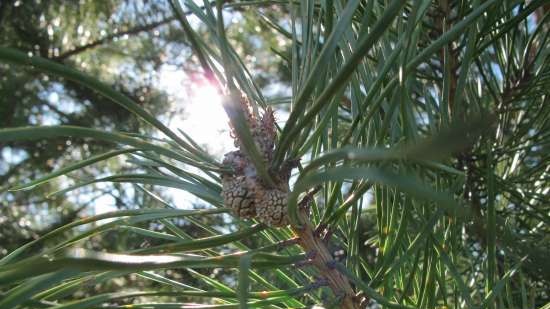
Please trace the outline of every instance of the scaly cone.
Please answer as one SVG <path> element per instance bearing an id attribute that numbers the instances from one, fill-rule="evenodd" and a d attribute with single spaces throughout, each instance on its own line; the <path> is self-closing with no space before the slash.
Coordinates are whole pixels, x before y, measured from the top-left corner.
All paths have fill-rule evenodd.
<path id="1" fill-rule="evenodd" d="M 288 225 L 287 205 L 289 188 L 288 181 L 288 171 L 284 171 L 284 175 L 273 175 L 276 182 L 274 188 L 270 188 L 259 179 L 255 168 L 242 149 L 242 144 L 233 131 L 234 144 L 239 149 L 226 154 L 223 163 L 232 168 L 233 172 L 222 175 L 222 195 L 225 205 L 232 210 L 236 216 L 247 219 L 254 218 L 268 226 L 281 227 Z M 248 100 L 244 97 L 239 101 L 255 143 L 266 163 L 272 161 L 276 136 L 275 121 L 272 109 L 268 108 L 260 119 L 252 113 Z"/>

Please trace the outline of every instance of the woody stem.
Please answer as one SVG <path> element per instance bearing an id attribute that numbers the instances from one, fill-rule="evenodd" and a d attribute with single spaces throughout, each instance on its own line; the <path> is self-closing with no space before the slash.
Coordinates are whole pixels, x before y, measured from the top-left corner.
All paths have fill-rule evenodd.
<path id="1" fill-rule="evenodd" d="M 359 303 L 355 296 L 354 291 L 346 277 L 342 275 L 339 271 L 332 267 L 336 262 L 331 254 L 322 238 L 316 232 L 314 227 L 308 218 L 306 209 L 302 208 L 299 213 L 301 220 L 305 224 L 300 228 L 292 228 L 298 237 L 298 243 L 305 252 L 313 253 L 311 257 L 311 265 L 317 268 L 318 272 L 326 278 L 328 285 L 336 296 L 342 296 L 341 308 L 348 309 L 359 309 Z"/>

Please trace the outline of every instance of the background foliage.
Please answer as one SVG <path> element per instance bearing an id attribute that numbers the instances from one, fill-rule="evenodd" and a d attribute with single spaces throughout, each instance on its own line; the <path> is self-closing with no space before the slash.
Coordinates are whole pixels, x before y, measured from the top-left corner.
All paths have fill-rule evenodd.
<path id="1" fill-rule="evenodd" d="M 2 199 L 0 224 L 0 308 L 119 308 L 127 304 L 145 308 L 230 307 L 302 308 L 317 305 L 329 308 L 358 308 L 364 305 L 387 308 L 547 308 L 550 289 L 548 175 L 550 61 L 548 7 L 543 0 L 407 1 L 243 1 L 239 2 L 119 1 L 28 1 L 1 1 L 0 7 L 0 195 Z M 184 111 L 192 97 L 180 103 L 159 83 L 167 66 L 175 67 L 190 78 L 184 88 L 207 79 L 225 95 L 224 106 L 239 137 L 245 140 L 249 130 L 235 104 L 241 93 L 250 99 L 259 115 L 269 106 L 276 108 L 280 128 L 273 163 L 254 158 L 254 142 L 247 147 L 257 168 L 268 178 L 289 160 L 302 160 L 294 172 L 288 210 L 293 226 L 277 230 L 232 216 L 220 197 L 221 156 L 184 133 L 166 127 L 167 119 Z M 192 209 L 182 209 L 164 187 L 187 191 L 197 198 Z M 337 290 L 329 280 L 341 275 L 350 286 Z M 302 215 L 308 191 L 312 197 L 307 216 Z M 107 203 L 113 211 L 103 213 L 98 207 Z M 318 257 L 325 250 L 331 261 Z"/>

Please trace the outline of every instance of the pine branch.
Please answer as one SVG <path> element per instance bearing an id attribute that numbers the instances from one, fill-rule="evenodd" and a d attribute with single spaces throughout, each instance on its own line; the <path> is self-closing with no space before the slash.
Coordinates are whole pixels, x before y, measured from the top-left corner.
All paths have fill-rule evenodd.
<path id="1" fill-rule="evenodd" d="M 308 255 L 310 264 L 315 267 L 320 274 L 324 277 L 335 296 L 341 299 L 339 308 L 348 309 L 360 309 L 361 298 L 357 297 L 348 279 L 335 268 L 336 261 L 333 257 L 327 246 L 327 242 L 314 227 L 309 219 L 307 207 L 315 191 L 308 194 L 300 203 L 300 209 L 299 214 L 303 223 L 302 228 L 292 228 L 298 237 L 298 243 L 306 253 Z"/>
<path id="2" fill-rule="evenodd" d="M 118 38 L 122 37 L 126 35 L 133 35 L 138 34 L 142 32 L 146 32 L 167 24 L 176 19 L 172 16 L 167 18 L 166 18 L 159 21 L 144 25 L 137 26 L 133 28 L 129 29 L 125 31 L 115 33 L 87 44 L 76 47 L 68 51 L 57 56 L 51 59 L 58 61 L 63 61 L 70 57 L 75 55 L 97 47 L 101 45 L 109 43 Z"/>

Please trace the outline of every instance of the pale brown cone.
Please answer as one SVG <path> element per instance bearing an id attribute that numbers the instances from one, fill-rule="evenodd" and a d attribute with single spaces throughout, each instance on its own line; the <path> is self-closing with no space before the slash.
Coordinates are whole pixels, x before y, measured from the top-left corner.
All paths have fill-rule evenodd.
<path id="1" fill-rule="evenodd" d="M 257 220 L 269 226 L 276 227 L 283 227 L 289 224 L 287 213 L 288 193 L 284 191 L 276 189 L 271 190 L 264 190 L 266 191 L 256 193 L 255 204 L 256 208 Z"/>
<path id="2" fill-rule="evenodd" d="M 254 198 L 253 191 L 248 188 L 245 176 L 238 176 L 234 177 L 222 177 L 222 195 L 225 206 L 231 209 L 234 213 L 236 215 L 242 218 L 254 218 L 256 215 L 256 210 L 254 206 Z"/>

